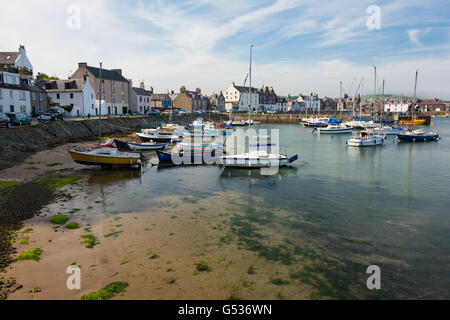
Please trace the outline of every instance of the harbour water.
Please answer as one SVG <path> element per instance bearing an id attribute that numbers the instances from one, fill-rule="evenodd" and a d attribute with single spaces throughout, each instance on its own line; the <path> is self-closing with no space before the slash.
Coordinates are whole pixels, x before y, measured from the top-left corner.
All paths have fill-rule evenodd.
<path id="1" fill-rule="evenodd" d="M 447 193 L 450 188 L 450 121 L 435 120 L 435 128 L 441 133 L 442 141 L 426 143 L 398 143 L 391 137 L 385 146 L 362 149 L 347 148 L 345 142 L 349 135 L 313 135 L 312 130 L 296 125 L 264 125 L 262 129 L 280 129 L 281 145 L 285 144 L 289 154 L 299 153 L 300 160 L 290 168 L 282 168 L 275 176 L 261 176 L 258 170 L 229 170 L 214 166 L 163 168 L 146 166 L 141 173 L 97 173 L 90 177 L 91 188 L 102 189 L 104 211 L 119 214 L 145 212 L 150 216 L 154 210 L 164 210 L 169 215 L 189 213 L 196 222 L 208 226 L 217 238 L 217 246 L 212 251 L 220 250 L 224 254 L 236 250 L 256 257 L 275 273 L 262 286 L 279 286 L 291 294 L 282 298 L 413 298 L 450 298 L 450 292 L 450 200 Z M 382 273 L 382 291 L 369 291 L 366 286 L 367 277 L 366 270 L 369 265 L 379 265 Z M 212 261 L 205 252 L 203 259 Z M 255 297 L 250 293 L 242 296 L 248 298 Z M 177 200 L 182 205 L 172 205 Z M 254 268 L 258 269 L 257 259 Z"/>

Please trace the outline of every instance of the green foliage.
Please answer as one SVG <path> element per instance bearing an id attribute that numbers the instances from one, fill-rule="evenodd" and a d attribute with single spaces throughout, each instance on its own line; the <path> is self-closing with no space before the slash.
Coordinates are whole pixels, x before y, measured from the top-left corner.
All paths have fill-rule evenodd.
<path id="1" fill-rule="evenodd" d="M 79 229 L 79 224 L 77 223 L 71 223 L 67 225 L 66 228 L 69 229 L 73 229 L 71 230 L 75 229 Z"/>
<path id="2" fill-rule="evenodd" d="M 98 245 L 98 238 L 96 236 L 92 235 L 84 235 L 80 237 L 83 241 L 82 243 L 86 245 L 86 248 L 92 249 L 97 243 Z"/>
<path id="3" fill-rule="evenodd" d="M 63 215 L 56 215 L 51 219 L 51 223 L 53 224 L 62 225 L 66 224 L 69 220 L 69 218 L 67 216 Z"/>
<path id="4" fill-rule="evenodd" d="M 22 252 L 17 259 L 17 261 L 29 260 L 33 260 L 37 262 L 41 261 L 40 260 L 40 256 L 43 252 L 43 250 L 38 248 L 37 249 L 33 249 L 27 250 Z"/>
<path id="5" fill-rule="evenodd" d="M 113 282 L 97 292 L 93 292 L 86 295 L 82 296 L 81 300 L 107 300 L 111 299 L 120 293 L 125 292 L 125 290 L 128 286 L 129 284 L 125 282 Z"/>

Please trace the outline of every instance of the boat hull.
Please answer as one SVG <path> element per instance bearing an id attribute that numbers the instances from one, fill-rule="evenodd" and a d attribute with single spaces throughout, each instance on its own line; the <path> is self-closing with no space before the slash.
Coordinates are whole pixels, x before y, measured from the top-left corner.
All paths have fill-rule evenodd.
<path id="1" fill-rule="evenodd" d="M 311 123 L 303 122 L 303 124 L 305 127 L 320 128 L 324 128 L 328 127 L 329 124 L 327 123 Z"/>
<path id="2" fill-rule="evenodd" d="M 386 139 L 386 137 L 382 138 L 380 136 L 380 138 L 365 140 L 355 139 L 351 139 L 347 141 L 347 145 L 351 147 L 371 147 L 375 146 L 382 145 L 385 143 Z"/>
<path id="3" fill-rule="evenodd" d="M 397 136 L 400 141 L 413 142 L 421 142 L 434 141 L 439 140 L 439 135 L 415 135 L 399 134 Z"/>
<path id="4" fill-rule="evenodd" d="M 350 134 L 354 131 L 353 130 L 352 128 L 344 129 L 328 129 L 324 128 L 324 129 L 319 128 L 317 131 L 321 134 Z"/>
<path id="5" fill-rule="evenodd" d="M 213 151 L 199 152 L 194 152 L 189 154 L 185 154 L 182 152 L 177 153 L 179 154 L 169 152 L 157 151 L 158 161 L 159 159 L 159 164 L 170 165 L 192 165 L 213 164 L 218 159 L 222 156 L 222 152 L 218 150 L 211 150 Z"/>
<path id="6" fill-rule="evenodd" d="M 140 167 L 141 163 L 140 157 L 107 157 L 95 155 L 91 155 L 80 152 L 74 151 L 70 151 L 71 156 L 73 160 L 77 163 L 85 165 L 98 165 L 108 167 Z"/>
<path id="7" fill-rule="evenodd" d="M 133 149 L 141 151 L 149 151 L 164 150 L 167 148 L 168 144 L 168 143 L 161 144 L 149 145 L 133 143 L 128 143 L 129 146 Z"/>
<path id="8" fill-rule="evenodd" d="M 147 143 L 151 142 L 162 143 L 169 143 L 173 141 L 173 138 L 171 137 L 152 136 L 150 136 L 141 134 L 137 134 L 138 137 L 142 142 Z"/>

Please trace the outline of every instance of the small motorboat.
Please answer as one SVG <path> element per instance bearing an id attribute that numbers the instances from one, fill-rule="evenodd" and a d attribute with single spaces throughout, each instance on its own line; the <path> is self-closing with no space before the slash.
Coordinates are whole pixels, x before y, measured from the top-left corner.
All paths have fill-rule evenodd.
<path id="1" fill-rule="evenodd" d="M 438 132 L 435 130 L 429 132 L 425 132 L 422 130 L 416 130 L 412 131 L 408 131 L 404 133 L 398 134 L 397 133 L 397 138 L 401 141 L 414 142 L 418 142 L 435 141 L 440 139 Z"/>
<path id="2" fill-rule="evenodd" d="M 349 127 L 348 127 L 345 125 L 334 124 L 330 124 L 325 128 L 315 128 L 313 132 L 317 132 L 320 134 L 349 134 L 353 132 L 353 128 Z"/>
<path id="3" fill-rule="evenodd" d="M 110 140 L 105 143 L 106 144 L 94 146 L 90 148 L 78 147 L 71 147 L 69 150 L 70 155 L 75 162 L 85 165 L 99 165 L 105 168 L 120 168 L 124 167 L 131 168 L 140 168 L 142 163 L 141 158 L 141 154 L 128 149 L 123 149 L 116 145 L 114 140 Z"/>
<path id="4" fill-rule="evenodd" d="M 162 150 L 166 149 L 169 144 L 170 143 L 163 143 L 165 144 L 149 142 L 150 143 L 137 143 L 118 140 L 115 140 L 116 145 L 120 148 L 125 148 L 127 145 L 131 150 L 138 151 L 151 151 Z"/>
<path id="5" fill-rule="evenodd" d="M 374 129 L 375 133 L 383 135 L 383 134 L 388 135 L 397 135 L 405 132 L 406 131 L 404 128 L 400 127 L 385 126 L 383 127 L 379 127 Z"/>
<path id="6" fill-rule="evenodd" d="M 380 135 L 376 134 L 372 131 L 362 131 L 360 132 L 359 132 L 358 136 L 352 138 L 347 141 L 347 145 L 353 147 L 368 147 L 382 145 L 386 142 L 388 136 L 384 135 Z"/>
<path id="7" fill-rule="evenodd" d="M 288 156 L 284 154 L 270 154 L 263 150 L 259 150 L 255 151 L 252 151 L 248 153 L 234 155 L 224 156 L 221 158 L 223 166 L 227 167 L 244 168 L 259 168 L 282 167 L 287 166 L 292 163 L 298 160 L 298 154 L 288 159 Z"/>
<path id="8" fill-rule="evenodd" d="M 302 123 L 305 127 L 320 128 L 320 127 L 324 128 L 328 126 L 329 124 L 329 118 L 311 118 Z"/>
<path id="9" fill-rule="evenodd" d="M 170 152 L 157 151 L 157 155 L 159 160 L 159 164 L 168 165 L 193 165 L 212 164 L 216 162 L 223 154 L 223 145 L 206 145 L 198 146 L 187 144 L 180 143 Z"/>
<path id="10" fill-rule="evenodd" d="M 140 132 L 142 133 L 136 133 L 136 134 L 142 142 L 146 143 L 150 142 L 161 143 L 167 143 L 178 142 L 180 141 L 180 137 L 170 130 L 166 131 L 164 131 L 159 128 L 157 129 L 145 129 Z"/>

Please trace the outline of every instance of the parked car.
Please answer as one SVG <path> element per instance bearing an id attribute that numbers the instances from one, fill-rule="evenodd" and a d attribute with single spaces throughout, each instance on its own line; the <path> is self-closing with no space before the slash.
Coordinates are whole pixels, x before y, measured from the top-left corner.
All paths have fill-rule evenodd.
<path id="1" fill-rule="evenodd" d="M 64 120 L 66 111 L 62 108 L 58 107 L 50 107 L 46 113 L 52 116 L 53 120 Z"/>
<path id="2" fill-rule="evenodd" d="M 25 125 L 31 125 L 31 119 L 28 115 L 21 113 L 6 113 L 6 114 L 9 118 L 12 125 L 16 125 L 20 126 Z"/>
<path id="3" fill-rule="evenodd" d="M 54 115 L 53 117 L 52 115 L 47 113 L 43 113 L 43 114 L 37 117 L 37 120 L 40 122 L 48 122 L 55 121 Z"/>
<path id="4" fill-rule="evenodd" d="M 162 113 L 158 110 L 150 110 L 148 113 L 148 115 L 159 115 Z"/>
<path id="5" fill-rule="evenodd" d="M 0 127 L 4 126 L 8 128 L 12 127 L 11 126 L 10 118 L 5 114 L 1 113 L 0 114 Z"/>
<path id="6" fill-rule="evenodd" d="M 190 114 L 190 112 L 186 110 L 182 110 L 178 113 L 181 115 L 182 114 Z"/>

